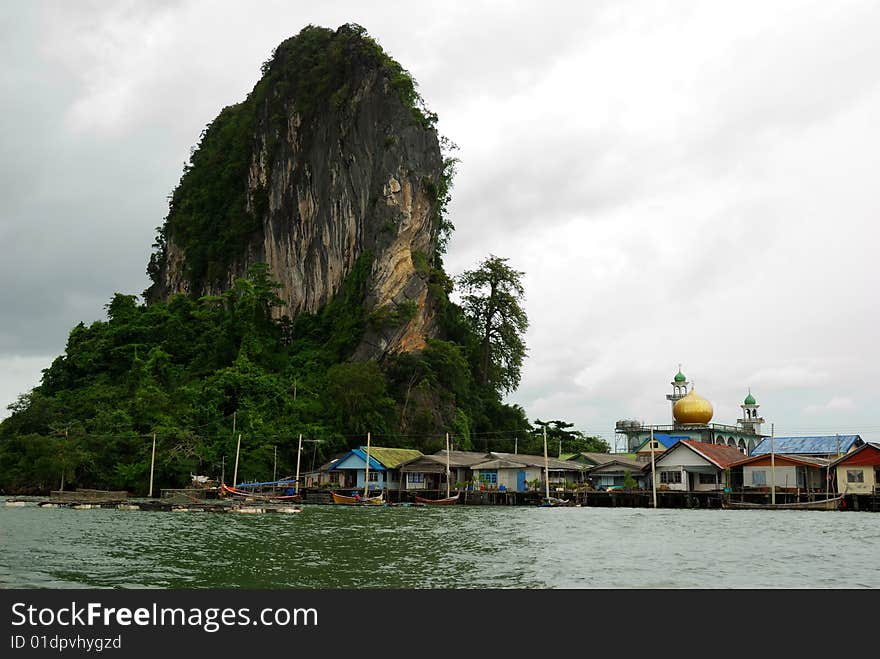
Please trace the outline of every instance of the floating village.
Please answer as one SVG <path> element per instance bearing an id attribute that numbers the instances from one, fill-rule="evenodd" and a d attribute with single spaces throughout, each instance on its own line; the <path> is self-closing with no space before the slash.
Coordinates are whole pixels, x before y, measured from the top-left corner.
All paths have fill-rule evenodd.
<path id="1" fill-rule="evenodd" d="M 125 491 L 84 490 L 53 491 L 48 499 L 9 498 L 6 506 L 34 505 L 52 508 L 235 512 L 245 514 L 302 512 L 302 504 L 423 507 L 443 505 L 525 505 L 551 507 L 623 507 L 880 511 L 880 445 L 851 434 L 794 437 L 766 434 L 756 398 L 749 392 L 741 405 L 742 417 L 733 425 L 714 424 L 712 403 L 698 394 L 679 369 L 672 382 L 671 404 L 672 422 L 666 425 L 648 425 L 633 421 L 618 421 L 616 430 L 626 442 L 626 452 L 610 453 L 585 452 L 549 457 L 545 438 L 544 455 L 483 451 L 457 451 L 446 436 L 447 447 L 429 456 L 414 449 L 372 445 L 368 434 L 366 444 L 337 456 L 315 469 L 300 473 L 288 478 L 264 482 L 237 482 L 238 455 L 231 485 L 194 475 L 192 488 L 162 489 L 159 497 L 153 497 L 152 472 L 149 498 L 135 500 Z"/>

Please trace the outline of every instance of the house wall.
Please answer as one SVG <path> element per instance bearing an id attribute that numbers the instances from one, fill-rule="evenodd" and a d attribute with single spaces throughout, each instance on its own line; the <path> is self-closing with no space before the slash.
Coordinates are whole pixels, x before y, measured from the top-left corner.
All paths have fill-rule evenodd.
<path id="1" fill-rule="evenodd" d="M 743 488 L 762 487 L 772 487 L 774 479 L 773 470 L 769 465 L 743 465 Z M 775 467 L 775 487 L 793 488 L 797 488 L 796 465 L 781 465 L 777 464 Z M 766 485 L 753 485 L 752 478 L 753 471 L 762 471 L 766 472 Z"/>
<path id="2" fill-rule="evenodd" d="M 715 491 L 723 489 L 726 485 L 726 476 L 724 471 L 721 469 L 717 475 L 718 484 L 701 484 L 699 481 L 699 474 L 695 475 L 694 491 Z"/>
<path id="3" fill-rule="evenodd" d="M 875 465 L 853 465 L 841 464 L 836 467 L 837 471 L 837 487 L 838 493 L 855 494 L 871 494 L 877 484 L 875 480 Z M 852 483 L 847 481 L 847 470 L 861 470 L 863 474 L 863 483 Z"/>
<path id="4" fill-rule="evenodd" d="M 512 491 L 517 491 L 518 472 L 525 472 L 525 481 L 527 482 L 536 479 L 540 479 L 543 484 L 543 470 L 538 468 L 525 466 L 520 468 L 498 469 L 498 485 L 505 485 L 506 489 Z M 551 473 L 551 483 L 553 479 L 553 475 Z"/>
<path id="5" fill-rule="evenodd" d="M 657 481 L 658 487 L 665 484 L 670 490 L 685 491 L 689 490 L 689 474 L 685 471 L 684 467 L 709 467 L 716 468 L 715 466 L 688 448 L 679 446 L 671 449 L 659 459 L 655 458 L 655 467 L 658 474 Z M 718 485 L 713 484 L 699 484 L 699 474 L 694 476 L 694 491 L 714 491 L 726 486 L 726 478 L 725 473 L 722 469 L 718 476 Z M 682 474 L 682 483 L 661 483 L 660 474 L 668 470 L 674 471 L 678 469 Z M 650 484 L 650 475 L 647 480 Z"/>
<path id="6" fill-rule="evenodd" d="M 623 486 L 626 479 L 625 469 L 620 468 L 616 468 L 608 471 L 594 471 L 590 472 L 589 477 L 593 482 L 594 486 L 599 487 L 607 487 L 613 485 L 619 485 Z M 645 488 L 650 482 L 650 478 L 641 472 L 630 468 L 629 473 L 636 483 L 636 488 Z"/>
<path id="7" fill-rule="evenodd" d="M 676 465 L 668 465 L 661 467 L 655 463 L 657 475 L 657 487 L 659 488 L 666 487 L 666 489 L 677 491 L 686 491 L 688 488 L 688 476 L 680 466 Z M 682 474 L 680 483 L 664 483 L 661 479 L 661 474 L 665 471 L 675 472 L 676 471 Z"/>
<path id="8" fill-rule="evenodd" d="M 375 473 L 378 474 L 376 482 L 371 480 L 370 487 L 371 490 L 377 490 L 389 487 L 386 483 L 386 472 L 374 470 L 370 469 L 371 474 Z M 357 482 L 356 489 L 363 489 L 365 482 L 365 470 L 359 470 L 357 473 Z M 392 489 L 396 489 L 396 487 L 392 487 Z"/>
<path id="9" fill-rule="evenodd" d="M 543 484 L 543 470 L 539 468 L 522 466 L 518 468 L 502 468 L 497 470 L 497 482 L 494 487 L 499 488 L 503 485 L 508 491 L 517 491 L 518 477 L 519 472 L 525 472 L 525 479 L 527 482 L 532 480 L 539 479 Z M 474 477 L 476 478 L 479 470 L 475 470 Z M 553 481 L 554 476 L 551 471 L 551 484 Z"/>
<path id="10" fill-rule="evenodd" d="M 429 474 L 422 472 L 408 472 L 404 478 L 406 490 L 422 490 L 427 488 L 427 481 L 430 476 Z M 421 482 L 413 482 L 409 479 L 417 473 L 422 478 Z"/>

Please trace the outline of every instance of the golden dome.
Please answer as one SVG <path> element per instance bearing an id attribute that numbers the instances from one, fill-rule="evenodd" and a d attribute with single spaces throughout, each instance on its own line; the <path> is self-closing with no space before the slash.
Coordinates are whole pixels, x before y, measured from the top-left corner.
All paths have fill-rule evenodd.
<path id="1" fill-rule="evenodd" d="M 713 418 L 713 408 L 710 402 L 696 393 L 693 387 L 688 394 L 676 402 L 673 408 L 673 415 L 677 423 L 684 424 L 707 424 Z"/>

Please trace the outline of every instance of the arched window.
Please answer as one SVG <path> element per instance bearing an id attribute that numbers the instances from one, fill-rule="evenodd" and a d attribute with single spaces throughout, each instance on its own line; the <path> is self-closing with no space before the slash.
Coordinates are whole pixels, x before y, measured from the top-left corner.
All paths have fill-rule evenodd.
<path id="1" fill-rule="evenodd" d="M 731 438 L 728 438 L 728 446 L 736 447 L 736 441 L 733 437 L 729 437 Z"/>

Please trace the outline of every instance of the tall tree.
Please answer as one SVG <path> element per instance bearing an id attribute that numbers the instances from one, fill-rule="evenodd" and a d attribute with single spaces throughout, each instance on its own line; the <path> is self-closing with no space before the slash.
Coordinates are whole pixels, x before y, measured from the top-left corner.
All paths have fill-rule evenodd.
<path id="1" fill-rule="evenodd" d="M 478 372 L 479 382 L 500 392 L 515 390 L 520 381 L 522 363 L 527 353 L 523 337 L 528 325 L 528 318 L 521 305 L 524 289 L 521 280 L 524 273 L 513 269 L 508 265 L 508 259 L 491 255 L 474 270 L 465 272 L 458 278 L 463 294 L 463 308 L 467 321 L 479 339 L 479 363 Z"/>
<path id="2" fill-rule="evenodd" d="M 560 420 L 543 421 L 535 418 L 533 436 L 535 440 L 533 444 L 542 447 L 543 435 L 545 427 L 551 454 L 554 450 L 557 454 L 568 453 L 591 452 L 608 453 L 610 449 L 609 444 L 599 437 L 586 435 L 581 431 L 573 429 L 574 424 Z"/>

